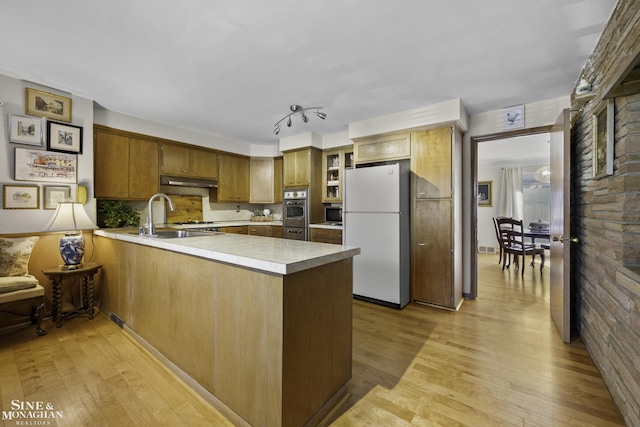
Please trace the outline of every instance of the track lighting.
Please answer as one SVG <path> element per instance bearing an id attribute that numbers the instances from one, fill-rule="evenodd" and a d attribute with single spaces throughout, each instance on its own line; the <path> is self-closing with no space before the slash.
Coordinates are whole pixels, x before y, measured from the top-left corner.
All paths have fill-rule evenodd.
<path id="1" fill-rule="evenodd" d="M 310 120 L 304 112 L 308 110 L 317 110 L 313 113 L 322 120 L 326 119 L 326 113 L 318 111 L 324 107 L 312 107 L 304 108 L 296 104 L 290 106 L 291 113 L 285 116 L 275 124 L 274 132 L 277 136 L 281 129 L 280 125 L 285 119 L 288 128 L 292 126 L 292 121 L 291 116 L 298 113 L 300 114 L 303 122 L 306 123 Z"/>

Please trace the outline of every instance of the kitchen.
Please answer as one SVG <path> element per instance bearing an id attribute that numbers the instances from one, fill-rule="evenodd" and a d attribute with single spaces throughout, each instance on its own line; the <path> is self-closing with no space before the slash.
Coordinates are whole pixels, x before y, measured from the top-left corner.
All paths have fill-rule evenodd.
<path id="1" fill-rule="evenodd" d="M 142 226 L 147 217 L 156 218 L 155 225 L 159 231 L 166 222 L 166 227 L 213 227 L 236 239 L 235 243 L 214 233 L 211 238 L 219 243 L 225 241 L 225 248 L 217 247 L 210 253 L 209 243 L 204 243 L 201 237 L 181 239 L 178 247 L 173 246 L 172 239 L 150 239 L 138 235 L 138 227 L 121 232 L 116 229 L 100 229 L 91 238 L 91 257 L 102 262 L 102 270 L 97 280 L 102 293 L 99 297 L 101 308 L 107 316 L 112 316 L 142 342 L 149 342 L 150 351 L 155 351 L 192 376 L 216 398 L 223 396 L 225 402 L 245 419 L 256 420 L 256 415 L 242 398 L 234 397 L 234 389 L 221 389 L 215 384 L 237 382 L 230 378 L 217 380 L 206 373 L 190 371 L 190 364 L 173 353 L 172 347 L 167 347 L 167 336 L 162 330 L 162 319 L 146 319 L 144 299 L 134 298 L 122 305 L 123 295 L 145 295 L 146 288 L 136 288 L 136 283 L 146 283 L 141 277 L 152 276 L 157 288 L 175 294 L 171 287 L 175 280 L 165 283 L 165 278 L 175 277 L 171 272 L 161 270 L 174 262 L 128 264 L 129 260 L 161 260 L 165 250 L 183 254 L 173 256 L 178 265 L 192 266 L 189 270 L 179 269 L 186 278 L 191 271 L 196 274 L 189 282 L 195 282 L 199 276 L 197 272 L 207 270 L 210 262 L 222 269 L 222 263 L 234 263 L 240 270 L 226 274 L 240 277 L 240 271 L 261 269 L 256 265 L 273 265 L 284 262 L 282 269 L 266 270 L 268 275 L 281 275 L 283 281 L 278 286 L 299 282 L 297 266 L 309 260 L 313 266 L 309 274 L 326 280 L 316 284 L 317 290 L 335 283 L 348 290 L 348 295 L 339 294 L 351 301 L 351 267 L 346 258 L 357 257 L 360 248 L 333 244 L 323 244 L 320 255 L 310 253 L 313 247 L 299 246 L 291 239 L 273 239 L 279 243 L 269 243 L 269 248 L 299 248 L 298 252 L 305 259 L 293 258 L 283 261 L 280 254 L 264 251 L 254 256 L 250 255 L 249 246 L 259 246 L 264 237 L 253 235 L 251 231 L 265 228 L 289 230 L 287 208 L 288 196 L 305 200 L 303 234 L 315 229 L 341 233 L 340 217 L 326 218 L 327 213 L 340 214 L 340 191 L 344 185 L 343 174 L 357 170 L 346 166 L 359 163 L 366 164 L 375 160 L 393 163 L 395 158 L 408 160 L 406 149 L 397 153 L 387 151 L 386 158 L 361 159 L 359 148 L 382 143 L 379 139 L 362 138 L 355 143 L 326 150 L 310 147 L 283 150 L 282 163 L 277 162 L 277 157 L 261 163 L 259 182 L 269 182 L 269 191 L 261 193 L 261 203 L 250 203 L 251 163 L 252 157 L 202 147 L 94 123 L 93 147 L 85 144 L 82 157 L 93 155 L 93 186 L 76 185 L 87 189 L 89 194 L 97 199 L 96 205 L 99 212 L 101 201 L 116 198 L 127 200 L 138 208 Z M 283 410 L 276 418 L 291 416 L 306 420 L 325 414 L 343 397 L 348 375 L 332 385 L 305 414 L 292 415 L 285 410 L 292 404 L 284 405 Z M 205 157 L 213 152 L 218 163 L 207 162 L 214 170 L 204 171 L 194 167 L 194 159 Z M 174 156 L 181 151 L 187 152 L 188 166 L 171 169 L 175 161 Z M 164 197 L 151 197 L 158 191 L 175 197 L 175 208 L 167 210 Z M 189 332 L 199 330 L 193 324 L 178 334 L 190 342 L 194 341 Z M 209 259 L 208 263 L 194 267 L 193 256 Z M 465 116 L 448 116 L 443 122 L 459 121 L 464 124 Z M 263 281 L 255 272 L 246 277 L 247 283 Z M 157 307 L 150 312 L 162 312 L 170 318 L 180 315 Z M 403 133 L 404 148 L 411 145 L 411 134 Z M 337 149 L 343 162 L 328 160 Z M 323 263 L 329 263 L 325 267 L 342 273 L 322 273 Z M 120 273 L 122 265 L 129 273 L 123 282 Z M 282 191 L 276 183 L 276 176 L 282 176 Z M 228 367 L 217 372 L 233 372 L 239 370 Z M 232 236 L 232 229 L 249 235 Z M 450 135 L 454 127 L 445 126 L 446 135 Z M 426 126 L 440 128 L 440 121 Z M 454 140 L 445 138 L 446 145 L 452 145 Z M 87 201 L 86 209 L 90 209 L 91 197 Z M 334 333 L 336 340 L 342 340 L 341 335 Z M 340 328 L 346 333 L 350 334 L 350 328 Z M 276 169 L 276 164 L 282 164 L 282 171 Z M 432 106 L 435 111 L 441 110 L 441 106 Z M 192 224 L 200 221 L 214 224 Z M 187 224 L 177 225 L 170 222 L 182 222 Z M 276 203 L 281 193 L 283 201 Z M 326 281 L 339 276 L 343 279 Z M 137 248 L 151 245 L 151 249 Z M 341 370 L 348 373 L 343 363 Z M 344 360 L 330 357 L 326 360 Z M 200 185 L 196 189 L 188 184 Z M 221 307 L 212 313 L 222 312 Z M 197 312 L 207 311 L 198 307 Z M 344 262 L 337 257 L 346 257 Z M 149 302 L 156 299 L 148 296 Z M 405 253 L 405 263 L 409 256 Z M 161 327 L 157 332 L 153 327 Z M 214 253 L 225 254 L 220 257 Z"/>
<path id="2" fill-rule="evenodd" d="M 84 99 L 79 96 L 74 96 L 74 121 L 79 122 L 87 128 L 91 128 L 95 122 L 114 129 L 125 129 L 145 135 L 159 136 L 174 141 L 184 141 L 201 146 L 211 146 L 207 139 L 188 130 L 180 130 L 172 129 L 164 123 L 151 123 L 141 119 L 135 119 L 116 112 L 108 111 L 98 105 L 94 105 L 92 100 Z M 281 143 L 276 153 L 258 149 L 254 152 L 250 148 L 237 147 L 233 141 L 218 137 L 212 145 L 219 151 L 239 154 L 248 158 L 257 157 L 278 157 L 279 153 L 314 146 L 322 150 L 346 146 L 350 143 L 351 135 L 343 132 L 338 136 L 324 138 L 317 144 L 315 135 L 310 135 L 304 143 L 288 145 L 286 137 L 281 138 Z M 14 212 L 4 212 L 0 219 L 1 229 L 18 233 L 29 233 L 32 229 L 25 224 L 44 224 L 51 212 L 41 211 L 36 212 L 26 211 L 18 213 Z M 90 132 L 87 132 L 84 151 L 79 158 L 78 185 L 89 189 L 89 197 L 87 201 L 86 210 L 91 213 L 96 211 L 95 199 L 90 192 L 93 187 L 93 160 L 94 156 Z M 5 112 L 20 114 L 23 90 L 26 83 L 10 77 L 0 76 L 3 89 L 8 88 L 3 95 L 5 103 Z M 250 220 L 252 212 L 267 209 L 277 213 L 277 202 L 272 206 L 268 203 L 256 209 L 248 204 L 241 204 L 239 210 L 249 212 L 243 220 Z M 526 105 L 528 112 L 534 112 L 531 118 L 547 123 L 554 119 L 547 117 L 542 118 L 542 104 L 531 103 Z M 237 203 L 226 203 L 222 212 L 211 214 L 210 218 L 219 218 L 226 219 L 237 213 Z M 499 111 L 495 111 L 486 116 L 476 117 L 476 123 L 481 122 L 480 133 L 491 127 L 492 119 L 499 118 Z M 203 220 L 207 214 L 207 210 L 216 211 L 218 206 L 212 207 L 213 202 L 203 203 Z M 6 175 L 5 179 L 10 181 L 11 161 L 7 160 L 2 169 Z M 544 105 L 553 109 L 559 104 L 567 105 L 567 99 L 560 102 L 549 102 Z M 436 206 L 435 200 L 427 200 L 423 205 Z M 163 208 L 160 203 L 158 217 L 162 217 Z M 71 194 L 76 194 L 76 184 L 71 187 Z M 354 126 L 354 136 L 358 136 L 357 126 Z M 332 145 L 333 139 L 340 139 L 339 143 Z M 412 128 L 410 126 L 403 126 L 396 129 Z M 143 221 L 146 216 L 142 205 Z M 20 220 L 16 220 L 17 214 L 21 216 Z M 12 148 L 7 142 L 6 148 Z M 541 114 L 536 116 L 535 111 Z M 474 130 L 478 132 L 478 127 Z"/>

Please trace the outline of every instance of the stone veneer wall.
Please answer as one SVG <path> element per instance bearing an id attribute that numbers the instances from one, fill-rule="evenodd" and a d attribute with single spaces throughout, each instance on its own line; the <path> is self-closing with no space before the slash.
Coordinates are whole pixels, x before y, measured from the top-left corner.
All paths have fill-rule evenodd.
<path id="1" fill-rule="evenodd" d="M 623 416 L 628 425 L 640 426 L 640 94 L 615 97 L 615 137 L 614 174 L 600 179 L 593 179 L 592 156 L 592 115 L 606 104 L 605 91 L 613 86 L 640 51 L 640 2 L 633 0 L 620 0 L 591 57 L 584 67 L 582 75 L 593 84 L 595 97 L 585 104 L 572 99 L 572 109 L 580 110 L 572 114 L 572 234 L 581 240 L 573 248 L 572 289 L 574 297 L 574 313 L 578 330 Z"/>

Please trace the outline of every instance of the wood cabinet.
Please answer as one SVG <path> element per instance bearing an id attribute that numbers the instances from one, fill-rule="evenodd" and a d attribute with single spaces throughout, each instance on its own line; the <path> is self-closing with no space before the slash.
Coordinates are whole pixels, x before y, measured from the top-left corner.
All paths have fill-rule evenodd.
<path id="1" fill-rule="evenodd" d="M 312 227 L 310 230 L 310 240 L 313 242 L 327 243 L 336 244 L 342 244 L 342 230 L 338 229 L 331 229 L 319 228 Z"/>
<path id="2" fill-rule="evenodd" d="M 139 135 L 105 127 L 94 125 L 94 193 L 96 198 L 127 199 L 147 199 L 159 191 L 159 151 L 157 142 Z"/>
<path id="3" fill-rule="evenodd" d="M 353 147 L 355 163 L 358 164 L 401 159 L 407 159 L 412 156 L 411 149 L 411 133 L 404 131 L 394 133 L 355 139 Z"/>
<path id="4" fill-rule="evenodd" d="M 353 150 L 351 146 L 346 148 L 331 150 L 323 152 L 322 161 L 322 188 L 323 194 L 322 199 L 323 203 L 339 203 L 343 201 L 344 171 L 353 167 Z"/>
<path id="5" fill-rule="evenodd" d="M 220 154 L 218 161 L 219 172 L 217 198 L 217 202 L 249 202 L 249 187 L 250 163 L 248 158 L 226 154 Z"/>
<path id="6" fill-rule="evenodd" d="M 449 128 L 439 129 L 412 133 L 412 171 L 415 177 L 414 184 L 415 198 L 450 198 L 453 192 L 452 185 L 452 154 L 451 133 Z"/>
<path id="7" fill-rule="evenodd" d="M 269 203 L 273 204 L 282 202 L 283 177 L 283 160 L 281 156 L 277 158 L 252 158 L 250 162 L 250 203 Z"/>
<path id="8" fill-rule="evenodd" d="M 162 173 L 167 175 L 184 176 L 208 179 L 216 179 L 218 175 L 217 153 L 215 151 L 182 144 L 166 142 L 162 144 Z"/>
<path id="9" fill-rule="evenodd" d="M 297 150 L 284 153 L 283 173 L 284 179 L 284 187 L 305 187 L 311 185 L 315 177 L 319 177 L 319 172 L 321 165 L 321 158 L 319 150 L 312 148 Z"/>
<path id="10" fill-rule="evenodd" d="M 282 203 L 283 199 L 282 200 L 283 192 L 283 157 L 279 157 L 274 159 L 274 203 Z"/>
<path id="11" fill-rule="evenodd" d="M 322 152 L 318 149 L 310 147 L 308 148 L 285 152 L 283 158 L 283 173 L 284 189 L 291 188 L 307 188 L 309 192 L 309 207 L 310 211 L 309 218 L 310 223 L 319 223 L 324 221 L 324 207 L 322 200 L 322 178 L 321 174 L 322 160 Z"/>
<path id="12" fill-rule="evenodd" d="M 248 234 L 250 235 L 268 237 L 276 237 L 282 238 L 282 226 L 262 225 L 252 225 L 248 227 Z"/>
<path id="13" fill-rule="evenodd" d="M 238 226 L 220 227 L 219 230 L 220 232 L 236 234 L 249 234 L 249 227 L 245 225 L 246 226 Z"/>
<path id="14" fill-rule="evenodd" d="M 269 236 L 276 238 L 282 238 L 283 232 L 283 227 L 281 226 L 271 225 L 273 226 L 270 226 L 271 231 L 271 235 Z"/>
<path id="15" fill-rule="evenodd" d="M 411 288 L 412 300 L 431 304 L 449 309 L 457 309 L 462 301 L 462 236 L 461 201 L 461 134 L 454 126 L 411 133 L 412 206 L 411 233 Z"/>

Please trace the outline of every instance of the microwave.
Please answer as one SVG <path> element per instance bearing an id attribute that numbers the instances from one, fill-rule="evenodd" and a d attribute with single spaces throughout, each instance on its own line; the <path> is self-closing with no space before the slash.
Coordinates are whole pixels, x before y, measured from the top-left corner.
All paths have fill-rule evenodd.
<path id="1" fill-rule="evenodd" d="M 340 206 L 326 206 L 325 209 L 325 222 L 333 223 L 334 222 L 342 222 L 342 207 Z"/>

